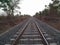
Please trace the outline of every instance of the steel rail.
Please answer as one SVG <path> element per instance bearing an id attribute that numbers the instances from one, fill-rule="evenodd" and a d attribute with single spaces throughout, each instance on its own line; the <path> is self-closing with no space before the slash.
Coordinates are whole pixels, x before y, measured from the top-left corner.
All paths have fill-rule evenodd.
<path id="1" fill-rule="evenodd" d="M 29 20 L 21 31 L 20 33 L 15 40 L 16 41 L 12 41 L 14 42 L 10 45 L 16 45 L 18 41 L 22 35 L 29 23 Z"/>
<path id="2" fill-rule="evenodd" d="M 46 39 L 43 34 L 38 25 L 36 21 L 35 20 L 35 24 L 38 30 L 42 37 L 44 41 L 44 43 L 45 45 L 49 45 L 48 41 Z"/>
<path id="3" fill-rule="evenodd" d="M 13 45 L 17 45 L 17 43 L 20 38 L 24 32 L 27 27 L 29 23 L 28 21 L 18 36 L 12 44 Z M 47 41 L 39 27 L 36 21 L 34 21 L 37 28 L 40 34 L 41 35 L 44 42 L 43 41 L 44 45 L 49 45 L 48 41 Z"/>

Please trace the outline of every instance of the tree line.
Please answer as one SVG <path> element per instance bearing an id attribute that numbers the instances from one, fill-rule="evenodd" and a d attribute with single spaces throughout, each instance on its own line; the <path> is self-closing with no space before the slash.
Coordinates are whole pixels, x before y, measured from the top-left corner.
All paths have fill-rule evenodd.
<path id="1" fill-rule="evenodd" d="M 35 15 L 36 16 L 41 16 L 39 17 L 43 16 L 54 17 L 60 17 L 60 0 L 52 0 L 53 3 L 51 3 L 47 6 L 46 4 L 45 6 L 46 8 L 42 11 L 37 12 Z"/>

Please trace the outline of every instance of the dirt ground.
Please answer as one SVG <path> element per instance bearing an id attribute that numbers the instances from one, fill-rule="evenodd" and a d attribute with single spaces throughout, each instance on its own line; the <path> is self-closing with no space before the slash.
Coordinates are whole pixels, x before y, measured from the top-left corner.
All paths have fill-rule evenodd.
<path id="1" fill-rule="evenodd" d="M 6 31 L 12 27 L 18 24 L 23 21 L 28 17 L 26 16 L 20 16 L 20 17 L 10 20 L 8 18 L 8 21 L 5 17 L 4 20 L 3 17 L 0 17 L 1 18 L 3 18 L 1 19 L 0 20 L 0 34 Z"/>
<path id="2" fill-rule="evenodd" d="M 37 17 L 38 19 L 44 22 L 45 22 L 51 26 L 59 30 L 60 30 L 60 17 L 53 17 L 49 19 L 46 17 L 47 18 L 41 17 L 43 18 Z"/>
<path id="3" fill-rule="evenodd" d="M 60 30 L 60 21 L 58 22 L 49 21 L 45 21 L 46 23 L 59 30 Z"/>

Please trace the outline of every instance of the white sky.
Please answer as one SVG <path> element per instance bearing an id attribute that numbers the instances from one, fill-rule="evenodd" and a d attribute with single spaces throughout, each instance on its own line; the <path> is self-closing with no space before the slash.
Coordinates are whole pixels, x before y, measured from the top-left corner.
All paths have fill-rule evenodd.
<path id="1" fill-rule="evenodd" d="M 30 14 L 32 16 L 37 12 L 42 11 L 45 7 L 45 5 L 49 5 L 49 3 L 53 1 L 49 0 L 21 0 L 20 4 L 18 5 L 22 8 L 20 10 L 22 14 Z"/>
<path id="2" fill-rule="evenodd" d="M 5 11 L 4 13 L 4 11 L 0 9 L 0 16 L 6 15 L 5 16 L 7 15 Z"/>

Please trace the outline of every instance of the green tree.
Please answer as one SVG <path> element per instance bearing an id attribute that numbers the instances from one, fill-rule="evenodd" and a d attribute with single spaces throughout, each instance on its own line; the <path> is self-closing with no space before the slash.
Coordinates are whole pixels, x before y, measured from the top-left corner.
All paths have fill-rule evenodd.
<path id="1" fill-rule="evenodd" d="M 59 0 L 51 0 L 53 1 L 52 5 L 50 2 L 49 6 L 50 10 L 49 8 L 49 15 L 54 16 L 58 16 L 59 4 L 60 6 L 59 2 L 60 2 Z"/>
<path id="2" fill-rule="evenodd" d="M 39 13 L 37 11 L 35 15 L 37 15 L 38 17 Z"/>
<path id="3" fill-rule="evenodd" d="M 42 14 L 42 12 L 40 10 L 39 13 L 40 17 Z"/>
<path id="4" fill-rule="evenodd" d="M 48 16 L 48 9 L 44 9 L 42 12 L 42 16 Z"/>
<path id="5" fill-rule="evenodd" d="M 14 15 L 14 9 L 16 8 L 20 8 L 18 5 L 20 0 L 0 0 L 0 8 L 4 8 L 2 9 L 7 12 L 8 15 Z"/>

